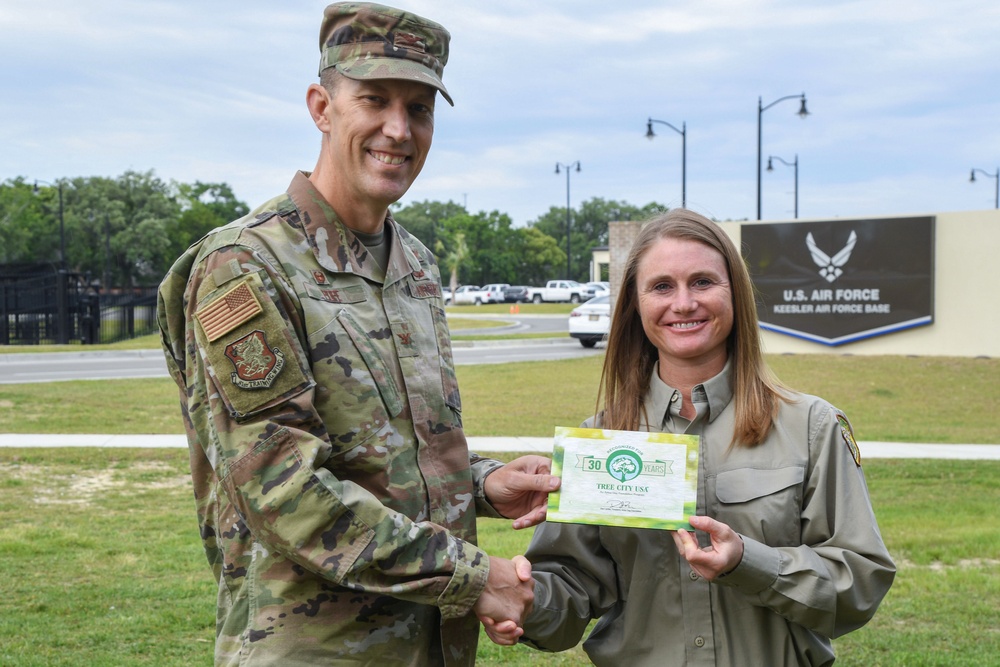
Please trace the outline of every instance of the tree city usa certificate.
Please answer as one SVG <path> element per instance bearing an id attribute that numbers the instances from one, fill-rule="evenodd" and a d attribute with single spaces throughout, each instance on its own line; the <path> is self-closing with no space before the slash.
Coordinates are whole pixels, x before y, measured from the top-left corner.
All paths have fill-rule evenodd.
<path id="1" fill-rule="evenodd" d="M 548 496 L 547 521 L 673 530 L 679 528 L 691 529 L 688 519 L 696 510 L 698 474 L 698 436 L 580 428 L 556 427 L 553 451 L 553 474 L 562 478 L 560 491 Z"/>

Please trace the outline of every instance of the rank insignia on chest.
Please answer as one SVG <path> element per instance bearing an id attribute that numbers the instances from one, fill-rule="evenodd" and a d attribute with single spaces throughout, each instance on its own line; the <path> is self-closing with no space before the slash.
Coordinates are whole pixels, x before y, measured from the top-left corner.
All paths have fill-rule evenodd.
<path id="1" fill-rule="evenodd" d="M 416 331 L 412 328 L 408 322 L 391 322 L 391 329 L 396 342 L 396 349 L 397 355 L 401 358 L 412 357 L 418 355 L 418 345 L 419 339 Z"/>
<path id="2" fill-rule="evenodd" d="M 850 423 L 844 415 L 838 413 L 837 420 L 840 427 L 842 436 L 857 466 L 861 467 L 861 454 L 859 446 L 854 436 Z"/>
<path id="3" fill-rule="evenodd" d="M 242 389 L 263 389 L 271 387 L 284 366 L 284 355 L 278 348 L 270 346 L 263 331 L 256 330 L 225 346 L 225 355 L 233 363 L 235 370 L 231 375 L 231 382 Z"/>

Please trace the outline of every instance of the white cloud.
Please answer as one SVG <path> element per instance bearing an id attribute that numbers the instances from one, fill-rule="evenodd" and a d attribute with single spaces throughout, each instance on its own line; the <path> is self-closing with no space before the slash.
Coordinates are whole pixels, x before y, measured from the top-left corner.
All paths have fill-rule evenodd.
<path id="1" fill-rule="evenodd" d="M 812 115 L 800 122 L 794 99 L 773 107 L 763 114 L 763 156 L 800 157 L 800 211 L 811 216 L 980 208 L 992 201 L 988 185 L 967 183 L 971 166 L 993 169 L 1000 160 L 997 84 L 1000 78 L 1000 3 L 984 0 L 838 1 L 808 4 L 789 0 L 644 0 L 613 6 L 588 0 L 473 2 L 466 0 L 414 0 L 404 5 L 443 24 L 453 33 L 453 53 L 444 77 L 458 105 L 438 111 L 436 141 L 424 173 L 406 198 L 466 201 L 472 210 L 502 210 L 521 224 L 565 202 L 565 178 L 552 174 L 554 163 L 581 160 L 584 171 L 571 177 L 572 204 L 597 196 L 642 205 L 653 200 L 675 205 L 680 199 L 680 137 L 662 127 L 652 144 L 643 138 L 647 116 L 687 125 L 687 204 L 722 219 L 755 216 L 757 102 L 805 92 Z M 163 179 L 227 181 L 251 206 L 283 189 L 295 169 L 313 167 L 319 138 L 304 109 L 304 90 L 316 75 L 318 28 L 325 2 L 279 4 L 264 0 L 126 2 L 122 0 L 6 0 L 0 8 L 0 56 L 6 67 L 0 90 L 0 179 L 119 174 L 126 169 L 154 169 Z M 785 168 L 762 177 L 764 216 L 791 216 L 791 173 Z"/>

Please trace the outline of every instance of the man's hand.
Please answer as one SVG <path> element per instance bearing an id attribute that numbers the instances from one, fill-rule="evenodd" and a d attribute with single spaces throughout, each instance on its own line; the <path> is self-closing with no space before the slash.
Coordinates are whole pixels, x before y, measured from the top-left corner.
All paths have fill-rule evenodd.
<path id="1" fill-rule="evenodd" d="M 531 576 L 531 566 L 528 560 L 519 554 L 511 561 L 491 556 L 487 584 L 482 594 L 473 607 L 474 612 L 482 623 L 490 639 L 499 645 L 513 645 L 523 633 L 521 624 L 530 612 L 534 597 L 534 582 Z"/>
<path id="2" fill-rule="evenodd" d="M 485 493 L 488 501 L 505 517 L 514 519 L 513 529 L 527 528 L 538 524 L 545 520 L 548 493 L 559 489 L 560 479 L 551 475 L 551 461 L 546 457 L 535 455 L 527 455 L 518 458 L 487 476 L 485 483 Z"/>
<path id="3" fill-rule="evenodd" d="M 708 533 L 711 540 L 711 546 L 702 549 L 693 535 L 686 530 L 680 529 L 672 533 L 674 541 L 681 556 L 687 560 L 693 570 L 708 581 L 712 581 L 721 575 L 729 572 L 736 568 L 742 560 L 744 548 L 742 538 L 727 525 L 706 516 L 692 516 L 689 521 L 693 527 Z"/>

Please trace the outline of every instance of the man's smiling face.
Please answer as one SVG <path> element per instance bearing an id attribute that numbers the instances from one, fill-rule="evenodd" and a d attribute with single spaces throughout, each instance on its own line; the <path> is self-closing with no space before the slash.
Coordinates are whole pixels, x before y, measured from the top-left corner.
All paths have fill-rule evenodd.
<path id="1" fill-rule="evenodd" d="M 385 208 L 402 197 L 421 171 L 432 142 L 436 90 L 424 84 L 395 79 L 359 80 L 338 76 L 328 114 L 330 129 L 328 137 L 331 173 L 336 179 L 333 201 L 367 209 L 375 205 Z"/>

